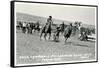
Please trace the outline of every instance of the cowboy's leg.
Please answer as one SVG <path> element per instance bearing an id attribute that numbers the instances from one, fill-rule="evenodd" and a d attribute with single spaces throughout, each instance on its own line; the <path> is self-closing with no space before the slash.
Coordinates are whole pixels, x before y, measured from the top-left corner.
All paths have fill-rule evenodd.
<path id="1" fill-rule="evenodd" d="M 44 33 L 44 37 L 46 41 L 46 39 L 47 33 Z"/>
<path id="2" fill-rule="evenodd" d="M 49 41 L 51 36 L 51 31 L 49 34 Z"/>
<path id="3" fill-rule="evenodd" d="M 58 35 L 58 41 L 59 39 L 59 33 Z"/>
<path id="4" fill-rule="evenodd" d="M 40 37 L 40 41 L 43 33 L 41 30 Z"/>
<path id="5" fill-rule="evenodd" d="M 59 36 L 58 34 L 57 39 L 59 42 Z"/>
<path id="6" fill-rule="evenodd" d="M 68 38 L 66 36 L 65 38 L 65 45 L 66 43 L 66 42 Z"/>
<path id="7" fill-rule="evenodd" d="M 26 32 L 25 29 L 27 28 L 24 27 L 23 32 L 25 33 Z"/>
<path id="8" fill-rule="evenodd" d="M 24 34 L 24 28 L 25 30 L 24 26 L 22 30 L 23 32 Z"/>

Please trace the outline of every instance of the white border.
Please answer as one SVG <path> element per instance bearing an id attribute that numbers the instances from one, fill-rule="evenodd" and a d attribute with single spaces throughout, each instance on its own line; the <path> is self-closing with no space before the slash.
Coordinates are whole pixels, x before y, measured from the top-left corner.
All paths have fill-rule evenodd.
<path id="1" fill-rule="evenodd" d="M 35 63 L 35 64 L 32 63 L 32 64 L 19 64 L 18 65 L 16 64 L 16 47 L 18 47 L 16 46 L 16 4 L 15 4 L 16 2 L 14 2 L 14 15 L 15 17 L 14 17 L 14 28 L 15 30 L 14 30 L 14 33 L 15 35 L 14 36 L 15 36 L 15 39 L 14 40 L 15 43 L 14 43 L 14 46 L 15 46 L 14 51 L 15 52 L 14 55 L 15 57 L 14 56 L 15 64 L 14 64 L 15 66 L 27 66 L 27 65 L 46 65 L 46 64 L 59 64 L 60 63 L 63 64 L 63 63 L 66 63 L 67 64 L 67 63 L 80 63 L 80 62 L 83 62 L 84 63 L 84 62 L 93 62 L 93 61 L 97 61 L 97 54 L 98 53 L 96 49 L 97 49 L 97 47 L 98 45 L 97 44 L 98 42 L 97 42 L 97 36 L 96 36 L 96 43 L 95 43 L 95 59 L 92 60 L 82 60 L 82 61 L 67 61 L 67 62 L 64 61 L 61 61 L 61 62 L 49 62 L 49 63 Z M 95 11 L 96 13 L 95 13 L 95 28 L 96 28 L 96 35 L 97 35 L 97 7 L 95 7 L 96 8 L 96 11 Z M 35 4 L 39 4 L 39 3 L 36 3 L 34 2 Z M 21 3 L 24 3 L 24 2 L 21 2 Z M 71 5 L 68 5 L 68 6 L 71 6 Z M 51 4 L 52 6 L 53 4 Z M 20 3 L 20 2 L 19 3 Z M 26 2 L 25 2 L 26 3 Z M 43 5 L 44 5 L 44 4 Z M 58 4 L 59 5 L 59 4 Z M 67 4 L 66 4 L 67 5 Z M 63 6 L 63 5 L 62 6 Z M 74 6 L 74 5 L 73 5 Z M 93 7 L 94 8 L 94 7 Z"/>

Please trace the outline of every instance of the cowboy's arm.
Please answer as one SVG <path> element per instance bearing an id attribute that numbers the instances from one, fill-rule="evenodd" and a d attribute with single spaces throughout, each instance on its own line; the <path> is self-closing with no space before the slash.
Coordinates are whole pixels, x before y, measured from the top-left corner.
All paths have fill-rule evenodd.
<path id="1" fill-rule="evenodd" d="M 51 24 L 53 24 L 53 20 L 51 20 Z"/>

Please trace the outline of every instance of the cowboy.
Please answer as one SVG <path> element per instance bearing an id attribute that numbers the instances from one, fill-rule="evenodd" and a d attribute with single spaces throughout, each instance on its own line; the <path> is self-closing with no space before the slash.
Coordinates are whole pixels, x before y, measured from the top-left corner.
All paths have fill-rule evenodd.
<path id="1" fill-rule="evenodd" d="M 23 22 L 23 27 L 22 32 L 25 33 L 26 31 L 26 24 L 27 26 L 26 22 Z"/>
<path id="2" fill-rule="evenodd" d="M 67 39 L 71 36 L 72 30 L 72 23 L 70 23 L 70 25 L 66 27 L 64 31 L 65 42 L 66 44 Z"/>
<path id="3" fill-rule="evenodd" d="M 47 18 L 47 24 L 46 22 L 47 25 L 45 31 L 46 33 L 45 34 L 49 33 L 49 40 L 51 36 L 51 27 L 53 23 L 52 18 L 52 16 L 49 16 L 48 20 Z"/>
<path id="4" fill-rule="evenodd" d="M 59 39 L 60 27 L 57 27 L 55 33 L 54 31 L 54 36 L 53 34 L 54 41 L 58 41 Z"/>
<path id="5" fill-rule="evenodd" d="M 61 31 L 63 34 L 65 27 L 65 25 L 63 21 L 62 24 L 60 24 Z"/>
<path id="6" fill-rule="evenodd" d="M 53 24 L 52 17 L 53 16 L 49 16 L 48 20 L 47 18 L 47 23 L 51 25 Z"/>

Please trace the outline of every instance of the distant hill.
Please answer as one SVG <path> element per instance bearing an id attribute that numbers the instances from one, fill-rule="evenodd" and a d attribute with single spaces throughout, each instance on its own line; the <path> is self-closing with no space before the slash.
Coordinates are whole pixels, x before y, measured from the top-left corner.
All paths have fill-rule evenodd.
<path id="1" fill-rule="evenodd" d="M 27 22 L 31 22 L 36 23 L 34 22 L 41 21 L 39 22 L 44 23 L 46 20 L 46 18 L 37 16 L 27 14 L 23 13 L 17 13 L 19 12 L 16 13 L 17 21 Z"/>
<path id="2" fill-rule="evenodd" d="M 17 21 L 27 22 L 31 22 L 36 23 L 38 20 L 40 23 L 41 24 L 45 24 L 47 19 L 46 17 L 42 17 L 28 14 L 22 13 L 17 12 L 16 15 Z M 55 19 L 53 18 L 54 25 L 55 24 L 61 24 L 63 22 L 67 25 L 70 23 L 75 23 L 73 22 L 72 22 L 64 20 Z M 95 28 L 95 26 L 93 25 L 82 24 L 83 27 L 90 28 Z"/>
<path id="3" fill-rule="evenodd" d="M 18 13 L 16 13 L 17 21 L 23 21 L 30 22 L 34 22 L 34 23 L 38 21 L 42 24 L 46 23 L 47 18 L 38 16 L 28 14 L 16 12 Z M 54 24 L 60 24 L 64 21 L 64 23 L 68 24 L 72 22 L 61 20 L 52 18 L 54 19 L 53 20 Z"/>

